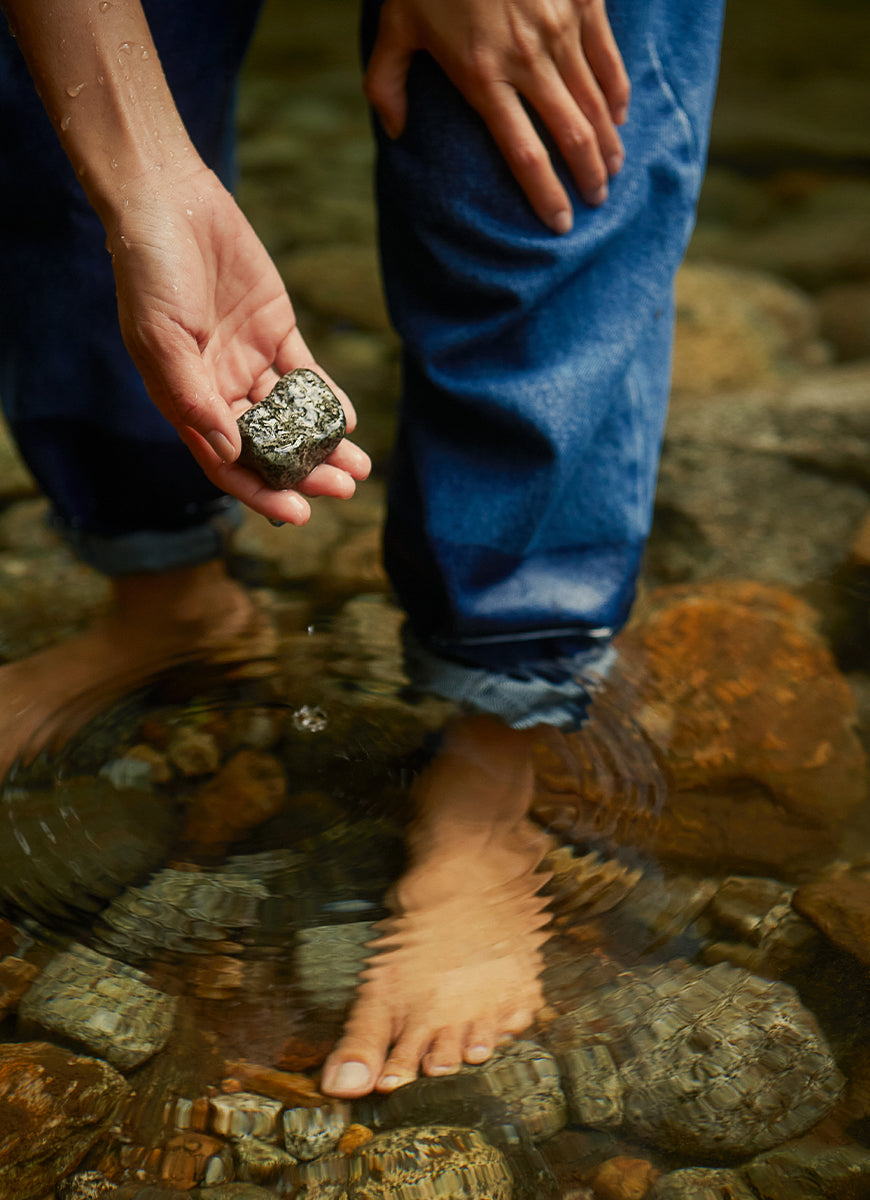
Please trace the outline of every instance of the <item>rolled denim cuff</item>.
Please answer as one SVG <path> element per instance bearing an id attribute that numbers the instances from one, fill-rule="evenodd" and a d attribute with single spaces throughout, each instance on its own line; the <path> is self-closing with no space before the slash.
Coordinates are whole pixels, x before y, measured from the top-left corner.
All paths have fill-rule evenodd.
<path id="1" fill-rule="evenodd" d="M 100 535 L 74 528 L 53 514 L 49 522 L 68 543 L 80 559 L 105 575 L 112 577 L 143 572 L 160 572 L 198 565 L 222 556 L 229 538 L 242 521 L 241 504 L 227 496 L 217 501 L 204 521 L 184 528 L 173 530 L 143 530 L 117 535 Z"/>
<path id="2" fill-rule="evenodd" d="M 543 724 L 566 730 L 577 730 L 585 723 L 591 701 L 617 658 L 610 641 L 558 659 L 512 667 L 506 672 L 470 665 L 434 654 L 422 645 L 406 625 L 403 634 L 406 670 L 414 690 L 435 695 L 454 702 L 466 711 L 495 717 L 511 728 L 526 729 Z"/>

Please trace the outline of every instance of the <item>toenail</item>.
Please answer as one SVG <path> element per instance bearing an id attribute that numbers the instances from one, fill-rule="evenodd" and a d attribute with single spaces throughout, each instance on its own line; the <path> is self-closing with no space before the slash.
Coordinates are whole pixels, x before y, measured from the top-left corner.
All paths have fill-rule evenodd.
<path id="1" fill-rule="evenodd" d="M 391 1090 L 397 1087 L 402 1083 L 402 1079 L 397 1075 L 382 1076 L 378 1083 L 378 1086 L 383 1089 Z"/>
<path id="2" fill-rule="evenodd" d="M 432 1076 L 437 1076 L 455 1073 L 459 1069 L 455 1066 L 438 1065 L 430 1067 L 428 1073 Z"/>
<path id="3" fill-rule="evenodd" d="M 333 1089 L 339 1091 L 351 1091 L 366 1087 L 370 1080 L 370 1070 L 364 1063 L 350 1061 L 342 1064 L 333 1082 Z"/>

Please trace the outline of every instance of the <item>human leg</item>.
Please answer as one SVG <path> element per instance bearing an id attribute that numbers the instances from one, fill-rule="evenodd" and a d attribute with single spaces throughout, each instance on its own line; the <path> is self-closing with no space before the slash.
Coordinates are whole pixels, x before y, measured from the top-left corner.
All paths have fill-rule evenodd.
<path id="1" fill-rule="evenodd" d="M 4 285 L 0 301 L 0 399 L 23 456 L 51 502 L 54 522 L 84 560 L 113 578 L 116 604 L 111 615 L 81 640 L 55 647 L 37 659 L 4 668 L 2 721 L 5 765 L 46 719 L 89 688 L 92 704 L 108 698 L 162 657 L 214 645 L 218 629 L 234 637 L 253 620 L 249 600 L 227 580 L 218 560 L 226 534 L 234 523 L 233 507 L 206 479 L 169 424 L 154 409 L 124 347 L 118 327 L 114 282 L 102 228 L 87 202 L 41 106 L 13 39 L 4 29 L 0 42 L 0 264 Z M 232 176 L 232 125 L 235 79 L 256 15 L 257 5 L 238 0 L 206 5 L 176 5 L 154 0 L 146 6 L 161 57 L 184 119 L 205 160 L 229 183 Z M 192 615 L 206 590 L 212 595 L 208 626 Z M 134 593 L 151 594 L 159 583 L 159 603 L 136 604 Z"/>
<path id="2" fill-rule="evenodd" d="M 477 870 L 500 864 L 489 888 L 522 902 L 502 911 L 504 935 L 514 947 L 510 988 L 527 997 L 541 931 L 528 920 L 538 898 L 540 847 L 527 840 L 521 863 L 509 855 L 532 799 L 529 740 L 521 731 L 543 724 L 574 726 L 582 722 L 597 678 L 607 671 L 612 638 L 627 618 L 649 526 L 669 386 L 673 278 L 687 245 L 703 169 L 721 22 L 720 4 L 627 3 L 608 6 L 633 87 L 632 115 L 623 131 L 627 160 L 602 208 L 590 210 L 572 193 L 576 214 L 573 233 L 556 239 L 533 216 L 478 120 L 431 61 L 420 56 L 411 69 L 408 130 L 393 144 L 381 138 L 379 170 L 383 257 L 388 300 L 404 345 L 404 396 L 391 490 L 385 553 L 395 588 L 408 613 L 409 671 L 417 684 L 505 722 L 497 739 L 481 733 L 478 717 L 465 717 L 418 788 L 422 822 L 412 844 L 412 889 L 417 897 L 468 863 L 447 834 L 462 796 L 471 814 L 485 812 L 490 834 L 474 847 Z M 343 1096 L 392 1086 L 416 1073 L 476 1061 L 473 1030 L 487 1028 L 491 1040 L 515 1031 L 506 1013 L 495 1014 L 486 993 L 502 964 L 492 953 L 465 963 L 464 1001 L 453 1000 L 454 1019 L 440 1026 L 438 955 L 431 930 L 441 914 L 404 900 L 399 884 L 397 923 L 373 960 L 343 1041 L 329 1063 L 323 1086 Z M 478 918 L 459 870 L 457 884 L 469 926 Z M 440 853 L 421 850 L 440 811 Z M 513 783 L 500 789 L 506 820 L 499 820 L 496 779 L 506 768 Z M 456 738 L 470 751 L 458 756 Z"/>

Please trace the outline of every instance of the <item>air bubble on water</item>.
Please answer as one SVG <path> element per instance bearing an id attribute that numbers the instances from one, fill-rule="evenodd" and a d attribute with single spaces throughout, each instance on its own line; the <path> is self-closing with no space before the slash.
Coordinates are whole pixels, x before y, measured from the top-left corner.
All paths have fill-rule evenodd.
<path id="1" fill-rule="evenodd" d="M 304 705 L 293 713 L 292 720 L 294 728 L 301 732 L 316 733 L 323 731 L 328 723 L 327 714 L 320 707 Z"/>
<path id="2" fill-rule="evenodd" d="M 65 90 L 67 95 L 72 98 L 76 98 L 86 86 L 86 82 L 82 82 L 74 85 L 68 85 Z"/>

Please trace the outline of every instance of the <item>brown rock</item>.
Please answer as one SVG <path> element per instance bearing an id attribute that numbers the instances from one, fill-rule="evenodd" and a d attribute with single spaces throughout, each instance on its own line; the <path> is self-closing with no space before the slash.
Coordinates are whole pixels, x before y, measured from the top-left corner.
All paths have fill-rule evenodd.
<path id="1" fill-rule="evenodd" d="M 40 1197 L 53 1190 L 56 1181 L 75 1167 L 110 1124 L 129 1087 L 120 1075 L 103 1061 L 78 1056 L 46 1043 L 0 1045 L 0 1196 L 23 1200 Z"/>
<path id="2" fill-rule="evenodd" d="M 0 1019 L 16 1009 L 19 1002 L 39 973 L 39 968 L 33 964 L 13 956 L 8 956 L 0 962 Z"/>
<path id="3" fill-rule="evenodd" d="M 190 777 L 213 773 L 218 769 L 220 762 L 220 751 L 215 738 L 211 733 L 183 724 L 175 730 L 168 747 L 168 756 L 173 765 L 184 775 Z"/>
<path id="4" fill-rule="evenodd" d="M 160 1178 L 174 1188 L 180 1190 L 189 1190 L 198 1182 L 204 1178 L 209 1159 L 221 1151 L 224 1144 L 221 1140 L 201 1133 L 187 1132 L 178 1134 L 168 1139 L 160 1164 Z"/>
<path id="5" fill-rule="evenodd" d="M 279 812 L 285 801 L 285 779 L 283 767 L 277 758 L 258 750 L 242 749 L 230 759 L 214 778 L 204 784 L 191 803 L 184 838 L 205 845 L 231 842 Z"/>
<path id="6" fill-rule="evenodd" d="M 600 1200 L 641 1200 L 648 1195 L 650 1188 L 660 1173 L 648 1160 L 625 1157 L 617 1157 L 608 1160 L 599 1166 L 590 1180 L 594 1194 Z"/>
<path id="7" fill-rule="evenodd" d="M 328 1099 L 319 1092 L 313 1080 L 303 1074 L 293 1074 L 244 1060 L 237 1060 L 226 1063 L 228 1072 L 247 1089 L 289 1105 L 303 1107 L 317 1107 L 329 1103 Z"/>
<path id="8" fill-rule="evenodd" d="M 364 1125 L 356 1123 L 348 1126 L 337 1143 L 336 1149 L 338 1153 L 345 1155 L 353 1154 L 359 1147 L 365 1144 L 374 1137 L 373 1131 Z"/>
<path id="9" fill-rule="evenodd" d="M 863 282 L 839 284 L 825 290 L 818 298 L 822 334 L 834 348 L 840 361 L 849 361 L 870 357 L 870 284 Z"/>
<path id="10" fill-rule="evenodd" d="M 782 372 L 825 362 L 825 351 L 818 338 L 818 318 L 812 301 L 798 290 L 769 275 L 710 264 L 684 264 L 676 278 L 677 315 L 674 350 L 673 387 L 675 394 L 698 394 L 743 387 L 774 377 Z"/>
<path id="11" fill-rule="evenodd" d="M 845 874 L 837 877 L 803 885 L 796 890 L 792 902 L 797 912 L 815 924 L 833 943 L 859 959 L 864 964 L 870 967 L 870 879 L 863 875 Z"/>
<path id="12" fill-rule="evenodd" d="M 651 595 L 618 641 L 622 656 L 603 694 L 602 719 L 559 743 L 553 739 L 540 750 L 538 816 L 572 837 L 599 830 L 632 840 L 672 861 L 709 863 L 714 855 L 718 869 L 765 874 L 794 872 L 828 855 L 836 844 L 845 820 L 866 796 L 866 760 L 855 732 L 855 699 L 814 627 L 812 610 L 787 592 L 752 583 L 721 582 L 660 589 Z M 658 758 L 667 782 L 666 803 L 656 776 Z M 631 739 L 633 733 L 647 742 L 647 762 Z"/>

